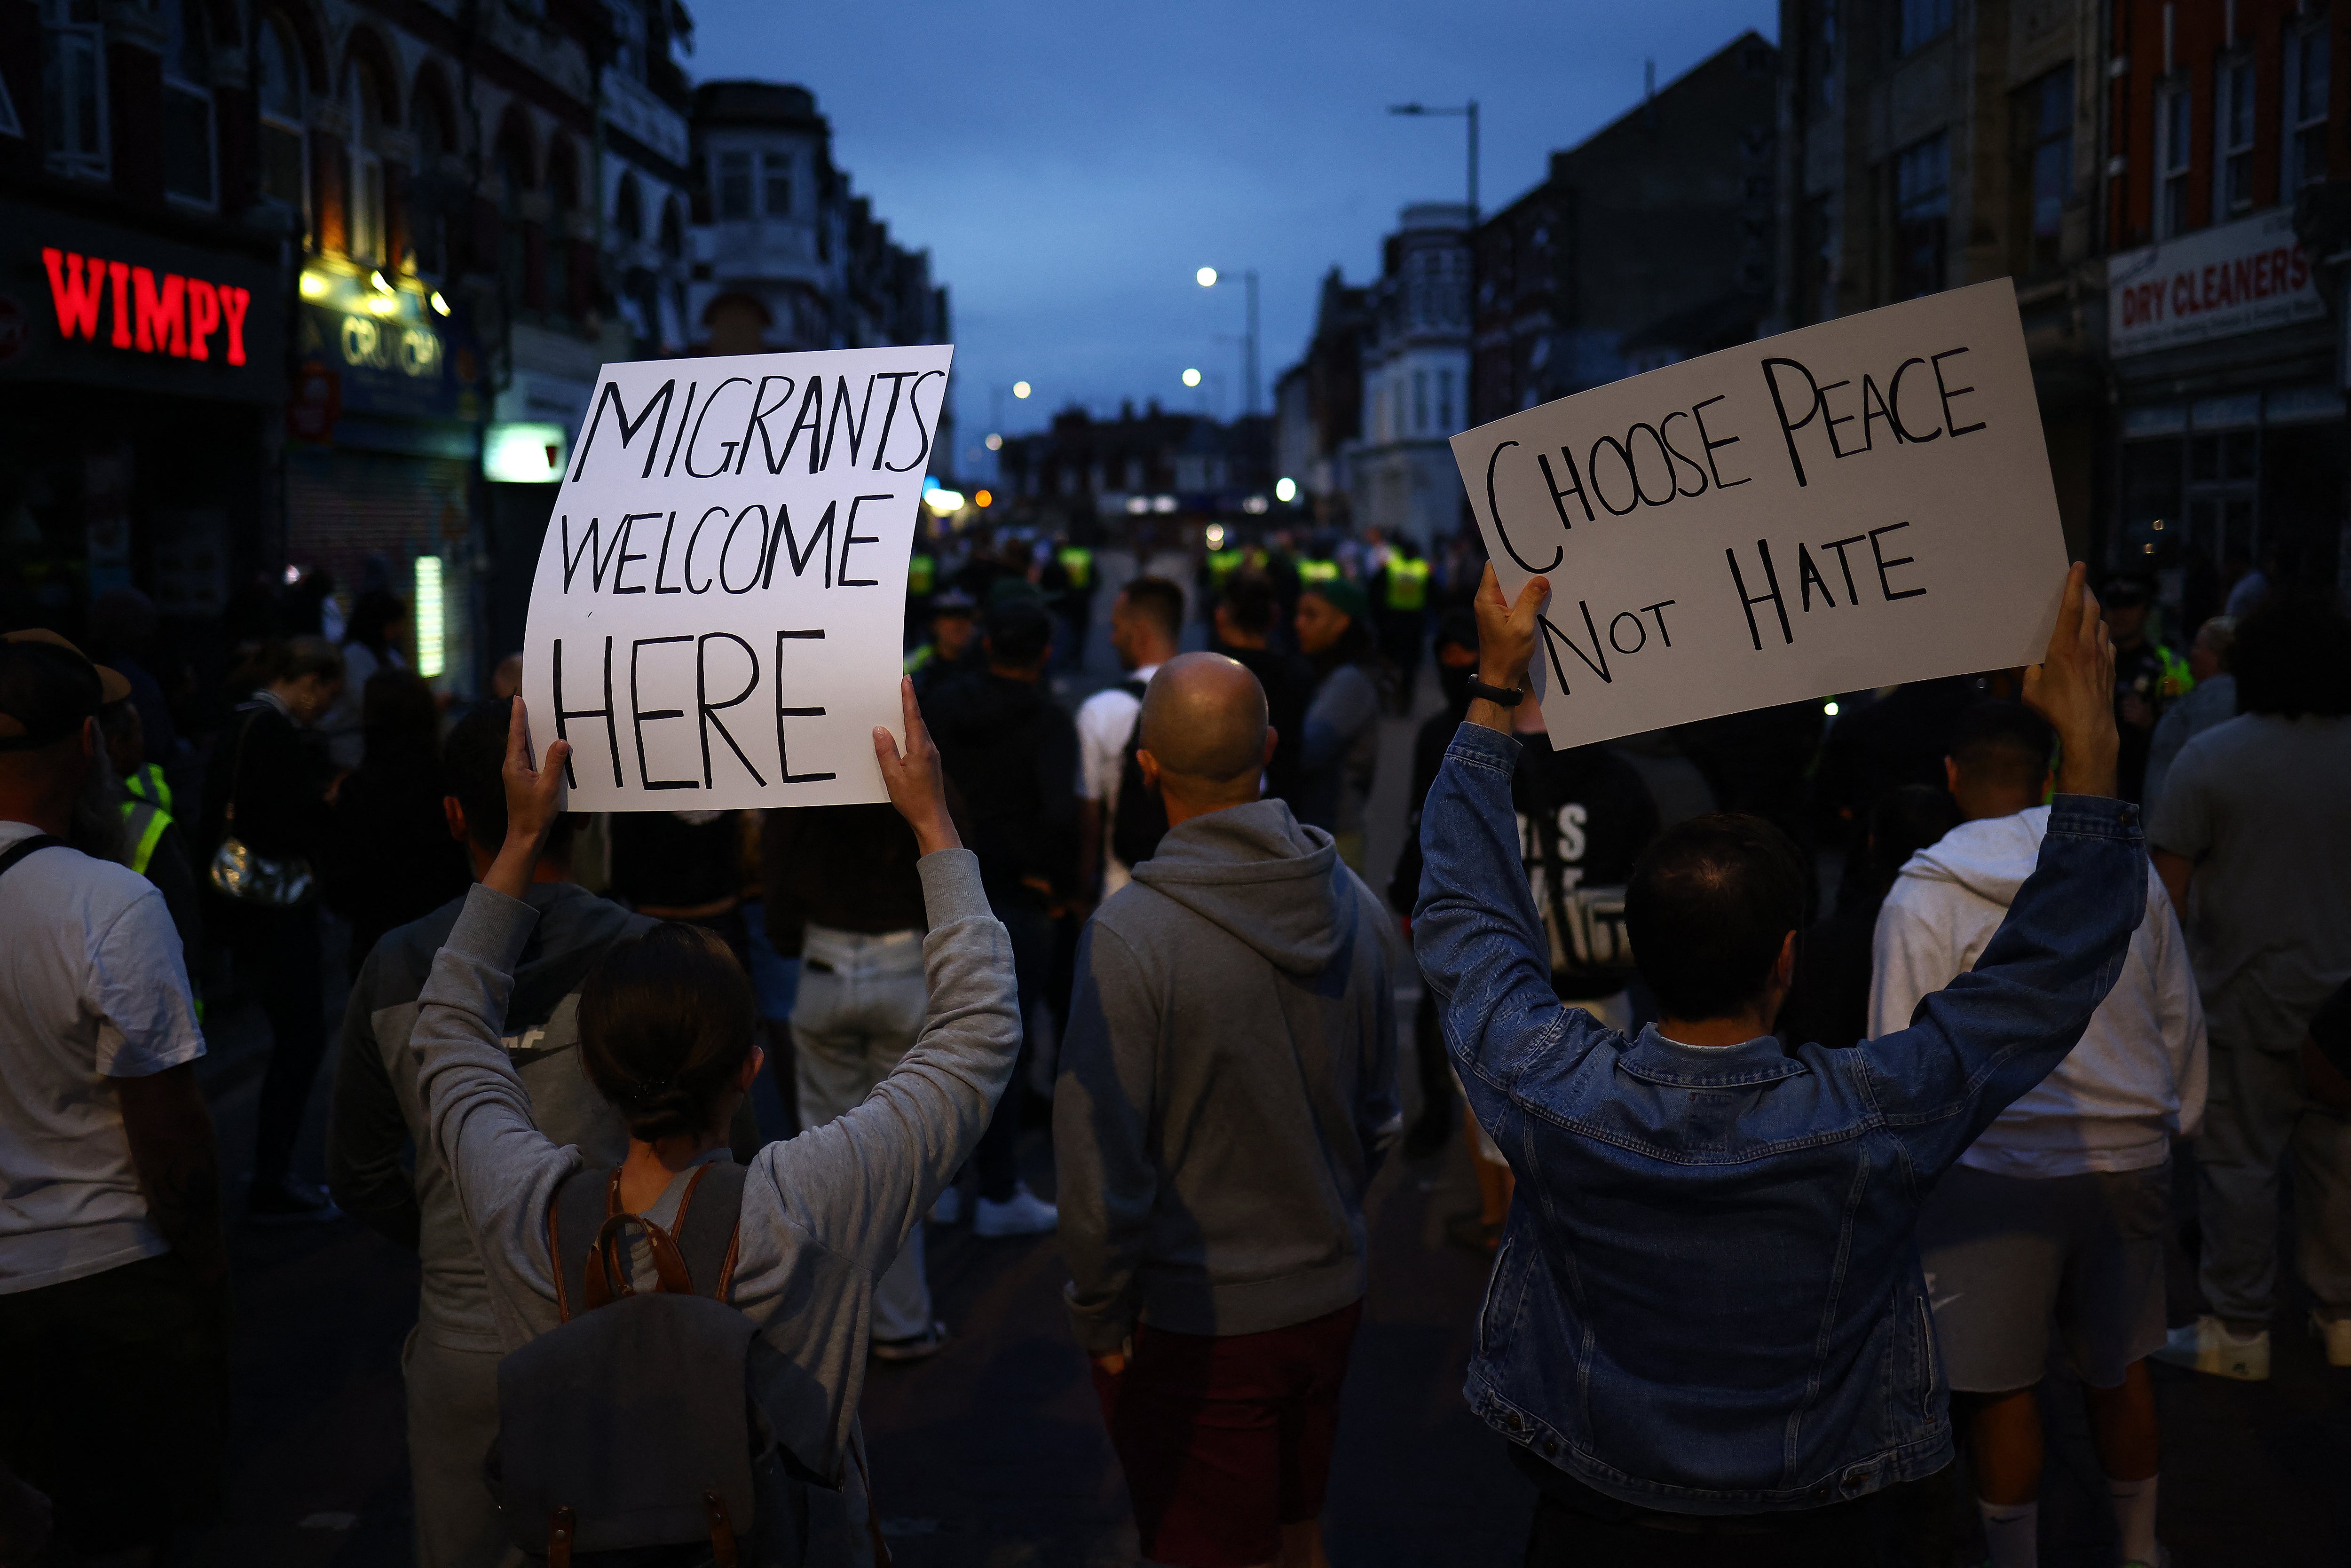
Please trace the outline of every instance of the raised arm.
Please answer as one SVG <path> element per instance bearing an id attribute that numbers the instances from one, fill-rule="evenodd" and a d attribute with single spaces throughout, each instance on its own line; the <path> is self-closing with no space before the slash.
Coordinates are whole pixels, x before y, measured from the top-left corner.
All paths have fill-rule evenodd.
<path id="1" fill-rule="evenodd" d="M 2130 937 L 2147 908 L 2146 856 L 2136 808 L 2114 798 L 2118 741 L 2111 707 L 2114 655 L 2079 563 L 2071 568 L 2054 633 L 2043 664 L 2026 672 L 2025 700 L 2051 722 L 2063 746 L 2057 789 L 2039 860 L 1973 970 L 1920 1001 L 1909 1027 L 1862 1043 L 1859 1061 L 1890 1125 L 1908 1142 L 1917 1168 L 1931 1176 L 1956 1159 L 2001 1111 L 2043 1079 L 2074 1044 L 2120 974 Z"/>
<path id="2" fill-rule="evenodd" d="M 1481 1098 L 1506 1083 L 1511 1059 L 1556 1029 L 1573 1028 L 1551 987 L 1548 949 L 1522 867 L 1510 784 L 1520 747 L 1510 733 L 1511 709 L 1479 697 L 1450 746 L 1422 811 L 1423 873 L 1412 925 L 1415 953 L 1440 1007 L 1447 1043 L 1476 1109 Z M 1523 690 L 1538 614 L 1550 591 L 1546 578 L 1531 579 L 1515 606 L 1506 605 L 1489 565 L 1478 592 L 1481 681 L 1499 689 Z"/>

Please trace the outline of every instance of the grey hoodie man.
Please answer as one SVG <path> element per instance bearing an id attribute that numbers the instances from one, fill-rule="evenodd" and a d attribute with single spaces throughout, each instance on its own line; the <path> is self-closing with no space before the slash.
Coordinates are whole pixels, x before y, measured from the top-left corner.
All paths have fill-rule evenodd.
<path id="1" fill-rule="evenodd" d="M 1140 1319 L 1174 1333 L 1219 1336 L 1259 1333 L 1307 1322 L 1360 1301 L 1367 1285 L 1363 1195 L 1400 1122 L 1395 1086 L 1395 1021 L 1381 903 L 1340 860 L 1328 831 L 1300 825 L 1281 800 L 1260 800 L 1198 815 L 1174 827 L 1128 884 L 1101 907 L 1081 936 L 1070 1029 L 1061 1051 L 1054 1123 L 1061 1250 L 1073 1276 L 1068 1301 L 1079 1340 L 1090 1354 L 1119 1352 Z"/>

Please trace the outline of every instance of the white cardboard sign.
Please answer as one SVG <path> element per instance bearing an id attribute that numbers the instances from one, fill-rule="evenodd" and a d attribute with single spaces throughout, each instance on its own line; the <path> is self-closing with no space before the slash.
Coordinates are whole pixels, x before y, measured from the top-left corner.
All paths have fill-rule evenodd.
<path id="1" fill-rule="evenodd" d="M 1517 413 L 1456 436 L 1451 444 L 1500 585 L 1513 599 L 1531 575 L 1547 574 L 1553 591 L 1541 630 L 1534 685 L 1553 742 L 1567 747 L 1843 691 L 2038 662 L 2053 625 L 2067 560 L 2013 288 L 2002 279 L 1838 319 L 1688 361 Z"/>
<path id="2" fill-rule="evenodd" d="M 723 810 L 870 802 L 886 799 L 870 738 L 875 726 L 902 730 L 899 677 L 906 573 L 925 469 L 939 426 L 952 349 L 945 345 L 615 363 L 604 368 L 556 499 L 534 580 L 526 638 L 524 686 L 535 750 L 559 737 L 572 743 L 569 808 L 579 810 Z"/>

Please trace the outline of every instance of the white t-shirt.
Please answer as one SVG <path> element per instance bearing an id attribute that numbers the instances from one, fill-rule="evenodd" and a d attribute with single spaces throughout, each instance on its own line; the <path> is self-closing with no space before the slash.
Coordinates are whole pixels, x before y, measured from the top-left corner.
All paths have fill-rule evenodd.
<path id="1" fill-rule="evenodd" d="M 1123 688 L 1124 681 L 1149 683 L 1158 665 L 1139 667 L 1122 679 L 1123 683 L 1097 692 L 1081 705 L 1075 718 L 1080 750 L 1079 793 L 1081 799 L 1101 804 L 1105 898 L 1129 881 L 1129 868 L 1116 859 L 1110 848 L 1125 746 L 1132 735 L 1141 706 L 1140 699 Z"/>
<path id="2" fill-rule="evenodd" d="M 139 1187 L 116 1095 L 105 1079 L 146 1076 L 196 1059 L 204 1051 L 179 939 L 158 889 L 129 869 L 64 848 L 47 848 L 27 856 L 0 877 L 0 1293 L 14 1293 L 93 1274 L 168 1250 Z M 38 831 L 27 823 L 0 821 L 0 853 Z"/>

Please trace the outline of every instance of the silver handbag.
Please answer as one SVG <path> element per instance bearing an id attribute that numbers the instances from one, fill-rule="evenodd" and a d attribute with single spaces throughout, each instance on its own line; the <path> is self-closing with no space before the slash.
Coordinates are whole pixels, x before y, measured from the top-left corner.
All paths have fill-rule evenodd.
<path id="1" fill-rule="evenodd" d="M 243 750 L 253 722 L 250 718 L 239 737 L 237 757 L 232 769 L 229 801 L 225 817 L 230 830 L 214 853 L 207 869 L 207 878 L 214 890 L 235 902 L 284 908 L 302 904 L 310 897 L 314 885 L 312 870 L 306 857 L 275 859 L 256 853 L 235 835 L 234 794 L 241 777 Z"/>

